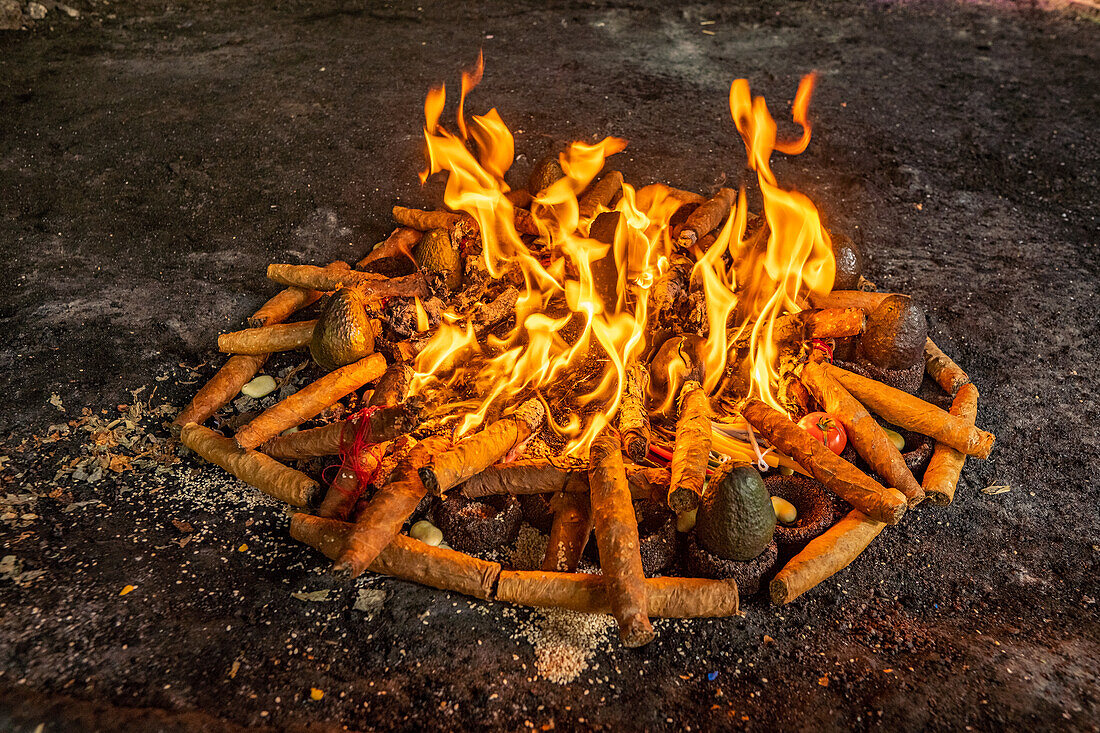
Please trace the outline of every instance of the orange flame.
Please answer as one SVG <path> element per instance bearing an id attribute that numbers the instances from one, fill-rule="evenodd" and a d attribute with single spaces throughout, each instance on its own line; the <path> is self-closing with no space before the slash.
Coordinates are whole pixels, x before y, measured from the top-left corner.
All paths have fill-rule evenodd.
<path id="1" fill-rule="evenodd" d="M 625 183 L 617 200 L 588 219 L 581 219 L 579 200 L 612 155 L 624 149 L 626 141 L 609 137 L 595 144 L 573 143 L 559 158 L 564 177 L 539 193 L 530 208 L 539 235 L 520 236 L 504 178 L 514 159 L 514 138 L 496 110 L 465 120 L 465 98 L 481 79 L 483 64 L 480 55 L 474 70 L 463 73 L 456 135 L 439 125 L 446 99 L 444 86 L 431 90 L 425 101 L 425 136 L 428 164 L 420 179 L 447 170 L 444 201 L 448 208 L 468 214 L 479 226 L 483 262 L 491 276 L 521 282 L 514 323 L 504 334 L 479 334 L 466 315 L 448 311 L 416 360 L 411 392 L 431 394 L 439 415 L 451 415 L 457 435 L 469 432 L 512 403 L 537 393 L 551 405 L 551 426 L 566 441 L 563 452 L 584 457 L 593 438 L 617 413 L 626 367 L 652 350 L 648 305 L 651 288 L 669 268 L 673 249 L 670 222 L 681 203 L 663 186 L 648 186 L 641 195 Z M 733 342 L 746 329 L 751 329 L 749 357 L 752 392 L 775 405 L 778 354 L 771 333 L 776 316 L 799 310 L 807 291 L 830 290 L 834 271 L 830 242 L 813 204 L 803 195 L 779 188 L 768 162 L 772 151 L 801 152 L 809 142 L 808 104 L 814 80 L 804 78 L 794 104 L 794 118 L 803 130 L 800 140 L 777 145 L 775 125 L 762 98 L 751 99 L 747 82 L 738 79 L 731 87 L 730 108 L 762 190 L 768 235 L 763 253 L 746 236 L 749 217 L 744 190 L 712 243 L 697 254 L 690 281 L 703 289 L 706 308 L 705 387 L 714 394 L 737 355 Z M 617 216 L 617 226 L 593 226 L 598 215 Z M 428 318 L 417 301 L 418 326 Z"/>

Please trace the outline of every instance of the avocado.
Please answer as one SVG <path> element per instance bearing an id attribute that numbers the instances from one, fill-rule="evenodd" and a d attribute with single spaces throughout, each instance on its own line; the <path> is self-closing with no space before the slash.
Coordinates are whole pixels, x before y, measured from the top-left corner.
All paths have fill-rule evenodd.
<path id="1" fill-rule="evenodd" d="M 557 153 L 542 157 L 534 166 L 529 176 L 528 189 L 533 195 L 537 195 L 554 183 L 564 177 L 564 173 L 559 162 Z"/>
<path id="2" fill-rule="evenodd" d="M 365 307 L 363 296 L 358 290 L 351 288 L 342 288 L 329 297 L 320 314 L 310 342 L 310 353 L 319 366 L 329 371 L 354 362 L 371 354 L 374 349 L 374 334 Z"/>
<path id="3" fill-rule="evenodd" d="M 857 290 L 862 273 L 863 257 L 861 249 L 846 235 L 839 233 L 832 233 L 831 238 L 836 268 L 833 290 Z"/>
<path id="4" fill-rule="evenodd" d="M 655 399 L 662 400 L 669 394 L 677 394 L 685 381 L 694 380 L 703 383 L 705 374 L 705 339 L 695 334 L 685 334 L 667 339 L 661 346 L 651 360 L 649 366 L 651 393 Z"/>
<path id="5" fill-rule="evenodd" d="M 729 461 L 718 469 L 711 478 L 707 489 L 700 501 L 696 517 L 695 534 L 700 544 L 711 553 L 726 560 L 749 561 L 761 554 L 771 543 L 776 524 L 776 515 L 768 492 L 758 471 L 749 464 Z"/>
<path id="6" fill-rule="evenodd" d="M 858 350 L 859 355 L 876 366 L 889 369 L 905 369 L 917 363 L 922 357 L 927 337 L 927 327 L 924 311 L 905 295 L 891 295 L 883 300 L 877 308 L 868 314 L 865 331 L 860 338 Z"/>
<path id="7" fill-rule="evenodd" d="M 443 229 L 435 229 L 426 233 L 413 250 L 413 256 L 418 265 L 425 270 L 444 274 L 444 281 L 449 291 L 454 291 L 461 287 L 463 280 L 463 269 L 460 256 L 448 232 Z"/>

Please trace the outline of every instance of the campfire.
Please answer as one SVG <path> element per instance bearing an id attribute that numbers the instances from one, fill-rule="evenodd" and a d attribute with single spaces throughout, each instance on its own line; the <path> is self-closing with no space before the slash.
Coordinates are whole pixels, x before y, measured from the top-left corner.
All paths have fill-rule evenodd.
<path id="1" fill-rule="evenodd" d="M 810 144 L 809 106 L 815 79 L 803 78 L 792 106 L 800 137 L 782 142 L 763 98 L 753 97 L 745 79 L 733 82 L 728 103 L 763 207 L 750 212 L 748 191 L 721 188 L 707 196 L 658 182 L 635 188 L 611 163 L 627 142 L 610 137 L 593 144 L 575 142 L 536 163 L 524 188 L 513 186 L 514 137 L 497 111 L 466 117 L 466 99 L 483 74 L 480 61 L 462 76 L 454 128 L 442 125 L 447 90 L 432 89 L 424 104 L 427 165 L 420 180 L 445 173 L 446 186 L 438 211 L 393 207 L 394 232 L 355 264 L 271 265 L 267 277 L 286 287 L 249 318 L 249 328 L 219 336 L 219 349 L 232 356 L 175 420 L 186 447 L 295 509 L 289 533 L 334 560 L 334 572 L 352 578 L 368 570 L 483 599 L 614 615 L 624 644 L 640 646 L 655 638 L 651 617 L 733 616 L 742 597 L 766 586 L 774 603 L 787 603 L 851 563 L 879 533 L 919 503 L 950 504 L 966 456 L 987 457 L 995 438 L 975 426 L 977 391 L 965 373 L 928 338 L 924 314 L 906 295 L 880 291 L 863 277 L 860 249 L 839 232 L 829 232 L 810 198 L 782 187 L 770 165 L 772 153 L 799 154 Z M 271 353 L 307 348 L 321 377 L 260 413 L 229 437 L 203 425 L 242 391 L 259 395 L 272 380 L 259 374 Z M 514 541 L 523 520 L 549 536 L 541 569 L 514 568 L 483 556 Z M 305 466 L 324 456 L 336 457 L 332 476 Z M 315 318 L 286 322 L 320 300 Z"/>

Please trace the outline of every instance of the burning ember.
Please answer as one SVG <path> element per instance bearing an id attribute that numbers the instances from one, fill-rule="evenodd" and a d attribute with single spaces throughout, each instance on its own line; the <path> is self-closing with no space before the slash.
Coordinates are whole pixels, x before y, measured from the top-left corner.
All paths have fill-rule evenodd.
<path id="1" fill-rule="evenodd" d="M 611 136 L 595 144 L 575 142 L 536 165 L 524 191 L 508 184 L 516 141 L 496 110 L 466 118 L 466 99 L 483 76 L 482 59 L 463 75 L 453 131 L 442 124 L 447 90 L 433 89 L 425 101 L 426 165 L 420 179 L 445 173 L 444 211 L 393 208 L 399 228 L 355 265 L 270 265 L 267 277 L 287 287 L 252 316 L 249 329 L 220 336 L 219 348 L 234 355 L 177 419 L 185 445 L 258 488 L 297 507 L 320 506 L 294 515 L 290 533 L 336 560 L 335 570 L 353 577 L 367 569 L 486 599 L 614 614 L 625 644 L 642 645 L 654 637 L 650 616 L 728 616 L 768 578 L 772 601 L 785 604 L 851 562 L 878 533 L 924 499 L 950 504 L 965 456 L 988 456 L 994 437 L 974 426 L 977 392 L 963 371 L 928 339 L 923 312 L 905 296 L 879 292 L 861 276 L 861 254 L 847 238 L 827 231 L 812 200 L 781 187 L 769 163 L 773 152 L 798 155 L 810 144 L 809 106 L 815 78 L 803 78 L 792 106 L 799 139 L 781 142 L 763 97 L 753 97 L 745 79 L 733 82 L 728 103 L 764 206 L 750 213 L 745 190 L 720 189 L 709 197 L 657 183 L 635 188 L 607 164 L 627 143 Z M 264 411 L 229 438 L 201 425 L 244 388 L 249 391 L 270 352 L 307 347 L 323 376 Z M 550 536 L 541 569 L 511 568 L 470 555 L 514 542 L 522 519 Z M 323 497 L 318 479 L 285 464 L 321 456 L 340 456 Z M 579 573 L 593 533 L 601 574 Z M 328 294 L 315 319 L 282 323 Z M 775 574 L 779 554 L 792 558 Z"/>

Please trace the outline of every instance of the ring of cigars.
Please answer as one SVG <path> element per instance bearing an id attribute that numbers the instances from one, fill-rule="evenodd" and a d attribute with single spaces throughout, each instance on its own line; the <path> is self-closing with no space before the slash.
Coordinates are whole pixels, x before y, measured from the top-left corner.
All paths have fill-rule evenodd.
<path id="1" fill-rule="evenodd" d="M 753 99 L 743 79 L 731 88 L 731 113 L 745 144 L 762 208 L 750 213 L 748 192 L 722 188 L 708 196 L 657 183 L 635 188 L 606 162 L 626 144 L 614 138 L 566 146 L 538 161 L 524 184 L 513 185 L 514 139 L 496 111 L 466 119 L 465 97 L 482 76 L 479 65 L 464 73 L 455 133 L 442 126 L 443 88 L 431 91 L 425 105 L 428 176 L 447 173 L 441 209 L 392 208 L 397 229 L 355 264 L 271 264 L 266 276 L 283 287 L 239 330 L 217 339 L 228 360 L 176 419 L 182 442 L 200 456 L 294 508 L 289 534 L 333 560 L 333 572 L 351 579 L 368 570 L 483 599 L 615 615 L 624 644 L 638 647 L 654 638 L 652 617 L 720 617 L 739 613 L 738 577 L 749 590 L 765 587 L 774 603 L 787 603 L 851 563 L 876 536 L 919 504 L 949 505 L 966 456 L 988 457 L 995 437 L 975 426 L 977 391 L 966 374 L 929 339 L 923 310 L 903 294 L 877 292 L 862 276 L 862 253 L 849 238 L 828 231 L 808 197 L 779 187 L 768 161 L 774 151 L 796 155 L 809 144 L 812 76 L 802 81 L 792 109 L 802 137 L 782 143 L 762 98 Z M 204 425 L 260 372 L 272 353 L 308 349 L 316 379 L 225 435 Z M 514 542 L 521 515 L 548 531 L 540 569 L 516 568 L 451 548 L 481 553 Z M 848 436 L 848 461 L 797 422 L 811 411 L 825 412 Z M 318 457 L 336 464 L 335 474 L 317 473 Z"/>

